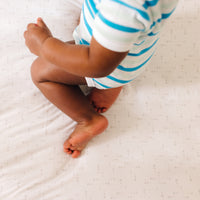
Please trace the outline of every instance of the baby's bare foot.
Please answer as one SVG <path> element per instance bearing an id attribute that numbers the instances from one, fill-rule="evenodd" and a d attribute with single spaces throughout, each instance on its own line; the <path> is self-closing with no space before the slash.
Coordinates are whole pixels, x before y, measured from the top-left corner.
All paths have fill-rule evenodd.
<path id="1" fill-rule="evenodd" d="M 66 154 L 71 154 L 72 158 L 77 158 L 90 140 L 96 135 L 100 134 L 101 133 L 106 129 L 108 125 L 108 121 L 107 120 L 104 116 L 100 115 L 97 115 L 95 118 L 88 122 L 78 123 L 74 131 L 73 132 L 65 142 L 64 145 L 64 152 L 68 153 Z"/>
<path id="2" fill-rule="evenodd" d="M 115 88 L 102 90 L 95 88 L 94 88 L 88 96 L 88 98 L 90 102 L 93 106 L 95 110 L 99 113 L 102 113 L 107 111 L 115 101 L 117 98 L 122 88 L 123 87 L 117 87 L 119 88 Z"/>

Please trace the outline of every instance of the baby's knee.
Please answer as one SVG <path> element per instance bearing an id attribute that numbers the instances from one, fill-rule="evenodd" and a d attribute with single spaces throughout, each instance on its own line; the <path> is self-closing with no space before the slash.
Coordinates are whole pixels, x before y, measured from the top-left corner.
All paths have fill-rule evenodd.
<path id="1" fill-rule="evenodd" d="M 45 67 L 44 63 L 43 63 L 41 58 L 38 57 L 32 64 L 31 67 L 31 75 L 33 83 L 37 86 L 40 83 L 44 81 L 44 67 Z"/>
<path id="2" fill-rule="evenodd" d="M 31 66 L 31 77 L 34 84 L 37 85 L 39 81 L 39 64 L 38 59 L 40 58 L 38 58 L 35 60 L 34 61 Z"/>

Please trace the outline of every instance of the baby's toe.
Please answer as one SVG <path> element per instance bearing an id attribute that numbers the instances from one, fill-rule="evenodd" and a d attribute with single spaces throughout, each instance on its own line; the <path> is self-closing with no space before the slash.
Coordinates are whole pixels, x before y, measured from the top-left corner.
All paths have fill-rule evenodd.
<path id="1" fill-rule="evenodd" d="M 72 150 L 71 147 L 71 143 L 70 145 L 69 140 L 66 140 L 63 145 L 64 151 L 68 153 L 69 152 Z"/>
<path id="2" fill-rule="evenodd" d="M 107 111 L 107 108 L 104 107 L 101 109 L 102 113 L 103 113 Z"/>
<path id="3" fill-rule="evenodd" d="M 72 158 L 76 158 L 80 156 L 79 155 L 82 153 L 80 151 L 76 150 L 74 152 L 73 150 L 72 157 Z"/>
<path id="4" fill-rule="evenodd" d="M 107 108 L 103 107 L 99 107 L 98 109 L 97 107 L 97 112 L 99 113 L 103 113 L 107 111 Z"/>
<path id="5" fill-rule="evenodd" d="M 99 113 L 101 113 L 101 108 L 98 108 L 97 111 Z"/>
<path id="6" fill-rule="evenodd" d="M 64 149 L 64 153 L 65 152 L 68 154 L 72 154 L 74 152 L 72 150 L 68 149 Z"/>

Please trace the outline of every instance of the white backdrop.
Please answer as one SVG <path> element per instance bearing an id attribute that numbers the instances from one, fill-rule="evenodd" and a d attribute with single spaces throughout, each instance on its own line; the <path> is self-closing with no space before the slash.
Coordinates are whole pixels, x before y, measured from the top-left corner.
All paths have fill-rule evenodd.
<path id="1" fill-rule="evenodd" d="M 9 0 L 0 0 L 0 125 L 0 199 L 13 200 L 98 200 L 171 200 L 195 200 L 200 199 L 200 136 L 199 132 L 200 126 L 200 48 L 199 32 L 200 16 L 200 0 L 183 0 L 179 2 L 178 8 L 165 28 L 159 44 L 159 49 L 146 71 L 131 84 L 125 87 L 115 105 L 105 114 L 110 122 L 109 128 L 103 133 L 90 142 L 80 158 L 74 160 L 63 152 L 63 143 L 73 130 L 75 123 L 48 102 L 31 82 L 30 73 L 30 66 L 35 57 L 29 53 L 24 44 L 23 33 L 28 23 L 35 21 L 38 16 L 42 17 L 49 26 L 55 36 L 63 40 L 70 40 L 80 12 L 81 3 L 76 0 L 21 0 L 17 1 Z"/>

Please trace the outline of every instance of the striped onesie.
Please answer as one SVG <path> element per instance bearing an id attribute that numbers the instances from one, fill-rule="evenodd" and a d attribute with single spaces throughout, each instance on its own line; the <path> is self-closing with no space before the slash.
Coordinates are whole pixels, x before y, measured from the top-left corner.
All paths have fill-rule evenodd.
<path id="1" fill-rule="evenodd" d="M 99 89 L 108 89 L 122 86 L 132 81 L 144 70 L 155 51 L 157 42 L 158 42 L 161 29 L 169 17 L 173 12 L 177 4 L 178 0 L 103 0 L 85 0 L 82 7 L 80 23 L 75 29 L 73 34 L 76 44 L 89 45 L 92 37 L 94 37 L 97 42 L 107 49 L 118 52 L 124 52 L 129 51 L 127 55 L 117 68 L 112 73 L 106 77 L 98 78 L 90 78 L 86 77 L 87 84 L 91 87 L 95 87 Z"/>

